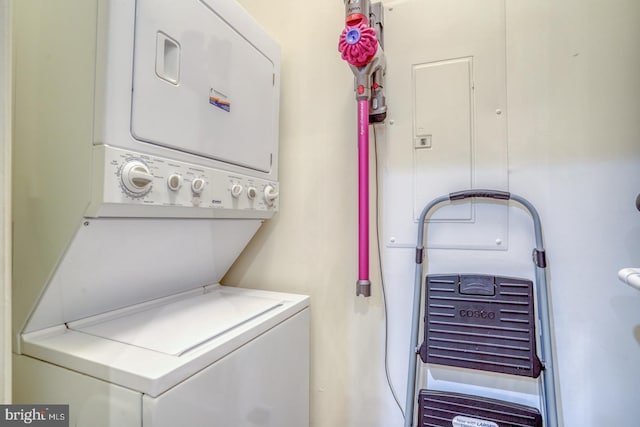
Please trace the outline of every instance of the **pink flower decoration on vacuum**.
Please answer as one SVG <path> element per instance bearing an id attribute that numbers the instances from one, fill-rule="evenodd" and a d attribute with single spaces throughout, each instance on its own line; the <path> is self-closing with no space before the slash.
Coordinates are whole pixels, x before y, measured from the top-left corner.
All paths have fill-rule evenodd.
<path id="1" fill-rule="evenodd" d="M 347 26 L 343 31 L 340 37 L 338 49 L 341 53 L 344 60 L 353 65 L 359 67 L 364 66 L 372 60 L 376 53 L 378 45 L 375 29 L 363 23 L 353 26 Z"/>

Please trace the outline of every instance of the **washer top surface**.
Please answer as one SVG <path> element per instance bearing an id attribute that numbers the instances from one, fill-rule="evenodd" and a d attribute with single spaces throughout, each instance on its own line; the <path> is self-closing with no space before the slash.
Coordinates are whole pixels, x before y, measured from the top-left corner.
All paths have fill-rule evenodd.
<path id="1" fill-rule="evenodd" d="M 21 352 L 26 355 L 153 396 L 159 395 L 271 329 L 309 308 L 309 296 L 213 285 L 194 290 L 44 329 L 21 335 Z"/>
<path id="2" fill-rule="evenodd" d="M 283 302 L 277 299 L 246 295 L 220 290 L 190 296 L 169 305 L 161 304 L 103 321 L 75 322 L 69 323 L 68 327 L 72 330 L 170 355 L 180 356 L 186 352 L 282 305 Z"/>

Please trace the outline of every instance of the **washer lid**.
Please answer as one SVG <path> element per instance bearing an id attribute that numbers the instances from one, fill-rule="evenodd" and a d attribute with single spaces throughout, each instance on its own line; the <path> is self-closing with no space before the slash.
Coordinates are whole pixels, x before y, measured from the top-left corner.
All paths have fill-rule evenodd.
<path id="1" fill-rule="evenodd" d="M 69 329 L 102 338 L 170 355 L 179 356 L 192 349 L 278 307 L 282 306 L 283 302 L 279 300 L 224 291 L 193 295 L 170 304 L 152 304 L 144 309 L 126 313 L 106 320 L 88 322 L 84 321 L 73 322 L 68 324 Z"/>
<path id="2" fill-rule="evenodd" d="M 213 285 L 209 285 L 194 290 L 44 329 L 22 334 L 20 350 L 22 354 L 151 396 L 156 397 L 223 358 L 229 356 L 241 347 L 286 322 L 308 321 L 309 296 Z"/>

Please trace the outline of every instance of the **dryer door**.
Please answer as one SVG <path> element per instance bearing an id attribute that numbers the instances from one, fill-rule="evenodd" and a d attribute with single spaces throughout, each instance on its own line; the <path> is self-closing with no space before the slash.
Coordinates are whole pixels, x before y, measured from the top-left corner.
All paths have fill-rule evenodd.
<path id="1" fill-rule="evenodd" d="M 137 0 L 132 107 L 132 133 L 136 139 L 264 172 L 270 172 L 277 145 L 279 49 L 240 7 L 231 2 L 184 0 L 177 8 L 174 0 Z"/>

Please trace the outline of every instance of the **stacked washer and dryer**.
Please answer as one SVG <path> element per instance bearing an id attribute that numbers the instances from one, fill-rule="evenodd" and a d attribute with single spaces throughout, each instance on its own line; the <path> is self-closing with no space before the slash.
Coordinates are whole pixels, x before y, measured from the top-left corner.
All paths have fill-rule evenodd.
<path id="1" fill-rule="evenodd" d="M 14 267 L 13 307 L 14 343 L 14 402 L 28 404 L 70 404 L 70 425 L 98 427 L 253 426 L 296 427 L 308 425 L 309 302 L 306 296 L 220 286 L 219 282 L 263 222 L 279 211 L 278 138 L 280 72 L 280 48 L 234 0 L 26 0 L 15 3 Z"/>

